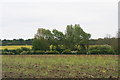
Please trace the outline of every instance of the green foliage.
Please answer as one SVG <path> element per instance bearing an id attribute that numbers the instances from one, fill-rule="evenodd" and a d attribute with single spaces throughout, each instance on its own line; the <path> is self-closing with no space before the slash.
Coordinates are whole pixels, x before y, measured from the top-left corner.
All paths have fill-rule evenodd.
<path id="1" fill-rule="evenodd" d="M 71 51 L 72 54 L 78 54 L 78 51 Z"/>
<path id="2" fill-rule="evenodd" d="M 9 52 L 7 51 L 9 51 L 6 47 L 3 51 Z"/>
<path id="3" fill-rule="evenodd" d="M 5 40 L 0 41 L 1 43 L 0 44 L 2 44 L 2 46 L 15 45 L 32 45 L 32 39 L 26 39 L 28 40 L 21 39 L 17 39 L 9 40 L 3 39 Z"/>
<path id="4" fill-rule="evenodd" d="M 115 53 L 111 46 L 107 45 L 100 45 L 98 46 L 94 46 L 89 49 L 90 53 L 93 54 L 114 54 Z"/>
<path id="5" fill-rule="evenodd" d="M 3 49 L 5 50 L 2 50 L 2 55 L 14 55 L 15 53 L 15 52 L 7 49 Z"/>
<path id="6" fill-rule="evenodd" d="M 19 48 L 15 50 L 17 52 L 14 54 L 20 54 L 23 50 L 20 48 Z"/>
<path id="7" fill-rule="evenodd" d="M 117 40 L 118 39 L 110 38 L 112 39 L 104 38 L 104 40 L 99 38 L 98 40 L 89 40 L 91 36 L 90 34 L 85 32 L 81 27 L 79 24 L 74 24 L 76 25 L 67 25 L 65 34 L 62 34 L 64 33 L 55 29 L 52 30 L 52 32 L 48 29 L 40 28 L 38 29 L 36 34 L 35 35 L 34 39 L 28 40 L 27 39 L 28 44 L 30 41 L 34 41 L 32 43 L 32 50 L 28 49 L 30 48 L 22 47 L 18 49 L 12 50 L 4 49 L 2 52 L 2 54 L 60 54 L 58 53 L 67 54 L 90 54 L 88 53 L 95 54 L 116 54 L 117 51 L 117 55 L 118 54 L 120 50 L 118 49 Z M 3 40 L 3 43 L 10 42 L 10 45 L 12 42 L 14 43 L 17 44 L 17 43 L 21 44 L 25 44 L 26 40 L 20 39 L 18 40 L 14 39 L 13 41 L 12 40 Z M 89 47 L 89 42 L 93 44 L 106 44 L 106 43 L 110 45 L 112 46 L 105 45 L 103 46 L 98 46 L 90 47 L 90 50 Z M 110 41 L 113 40 L 113 43 Z M 76 51 L 78 52 L 73 52 Z M 6 43 L 5 45 L 7 45 Z M 115 43 L 117 44 L 114 44 Z M 49 50 L 51 51 L 48 51 Z"/>
<path id="8" fill-rule="evenodd" d="M 88 53 L 84 50 L 81 50 L 76 53 L 78 54 L 86 54 Z"/>
<path id="9" fill-rule="evenodd" d="M 73 50 L 75 45 L 82 45 L 86 46 L 88 43 L 88 41 L 91 36 L 91 35 L 87 33 L 84 31 L 83 30 L 80 26 L 79 24 L 75 24 L 74 26 L 72 25 L 67 25 L 66 32 L 65 36 L 66 34 L 66 44 L 68 47 L 69 48 L 72 50 Z"/>
<path id="10" fill-rule="evenodd" d="M 69 49 L 67 49 L 63 51 L 62 54 L 72 54 L 71 50 Z"/>
<path id="11" fill-rule="evenodd" d="M 57 45 L 56 48 L 56 50 L 60 52 L 61 53 L 64 49 L 65 51 L 65 46 L 63 45 Z"/>
<path id="12" fill-rule="evenodd" d="M 49 46 L 49 47 L 51 51 L 52 51 L 56 50 L 56 46 L 52 45 Z"/>
<path id="13" fill-rule="evenodd" d="M 50 44 L 50 46 L 53 42 L 52 38 L 53 40 L 53 35 L 50 30 L 42 28 L 39 28 L 37 31 L 36 35 L 35 33 L 35 38 L 37 39 L 41 39 L 41 38 L 48 41 L 46 42 Z"/>
<path id="14" fill-rule="evenodd" d="M 5 55 L 14 55 L 25 54 L 25 52 L 30 51 L 30 49 L 25 47 L 23 47 L 16 49 L 12 50 L 6 49 L 2 50 L 2 54 Z"/>
<path id="15" fill-rule="evenodd" d="M 19 54 L 24 55 L 36 55 L 41 54 L 45 54 L 45 51 L 42 51 L 38 50 L 34 51 L 30 50 L 32 51 L 24 51 Z"/>
<path id="16" fill-rule="evenodd" d="M 20 47 L 22 48 L 19 48 L 14 51 L 16 55 L 17 54 L 21 54 L 23 51 L 23 54 L 26 50 L 26 52 L 29 51 L 30 51 L 30 49 L 25 47 Z"/>
<path id="17" fill-rule="evenodd" d="M 61 54 L 57 51 L 47 51 L 44 53 L 49 54 Z"/>
<path id="18" fill-rule="evenodd" d="M 84 46 L 88 45 L 88 41 L 91 36 L 91 35 L 87 33 L 81 28 L 79 24 L 74 24 L 76 25 L 67 25 L 66 29 L 66 33 L 64 35 L 63 32 L 59 31 L 55 29 L 53 29 L 52 33 L 50 30 L 41 28 L 38 29 L 36 34 L 35 35 L 33 42 L 33 50 L 47 50 L 48 48 L 48 44 L 51 45 L 55 45 L 56 46 L 56 50 L 60 52 L 61 52 L 66 49 L 63 47 L 66 47 L 71 50 L 74 50 L 74 46 L 77 45 L 81 45 L 79 46 L 84 45 Z M 50 50 L 54 50 L 55 48 L 51 46 L 50 46 Z"/>
<path id="19" fill-rule="evenodd" d="M 36 54 L 45 54 L 45 51 L 42 51 L 38 50 L 31 53 L 38 55 Z"/>
<path id="20" fill-rule="evenodd" d="M 23 55 L 31 55 L 46 54 L 118 54 L 116 53 L 115 52 L 112 48 L 111 46 L 105 45 L 101 45 L 91 46 L 88 52 L 87 53 L 86 49 L 80 47 L 79 50 L 76 50 L 72 51 L 69 49 L 64 49 L 66 48 L 61 45 L 60 45 L 59 45 L 59 49 L 56 48 L 56 49 L 57 50 L 53 49 L 49 51 L 41 50 L 31 50 L 23 47 L 23 48 L 16 49 L 14 50 L 10 50 L 6 49 L 2 50 L 2 55 L 20 55 L 18 54 Z M 61 46 L 61 48 L 60 47 Z"/>
<path id="21" fill-rule="evenodd" d="M 30 51 L 24 51 L 19 54 L 21 55 L 26 55 L 30 54 Z"/>
<path id="22" fill-rule="evenodd" d="M 46 54 L 59 54 L 59 52 L 57 51 L 42 51 L 39 50 L 35 51 L 24 51 L 19 54 L 24 55 L 29 55 L 29 54 L 33 55 Z"/>
<path id="23" fill-rule="evenodd" d="M 65 35 L 61 32 L 55 29 L 53 29 L 52 33 L 53 31 L 53 40 L 54 40 L 52 44 L 56 45 L 60 45 L 64 44 L 65 39 Z"/>
<path id="24" fill-rule="evenodd" d="M 30 51 L 30 49 L 26 47 L 21 47 L 21 50 L 24 51 Z"/>
<path id="25" fill-rule="evenodd" d="M 35 38 L 33 41 L 33 45 L 32 43 L 33 46 L 32 49 L 35 50 L 48 50 L 49 49 L 49 45 L 46 39 L 42 38 L 37 38 L 39 39 Z"/>

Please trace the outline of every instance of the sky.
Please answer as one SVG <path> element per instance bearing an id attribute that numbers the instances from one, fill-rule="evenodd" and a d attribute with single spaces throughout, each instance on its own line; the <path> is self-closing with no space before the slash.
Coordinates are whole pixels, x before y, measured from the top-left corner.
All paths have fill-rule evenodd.
<path id="1" fill-rule="evenodd" d="M 86 32 L 91 34 L 91 38 L 94 39 L 107 37 L 105 36 L 110 33 L 111 37 L 115 37 L 117 33 L 118 27 L 118 1 L 120 0 L 1 0 L 0 3 L 0 39 L 17 39 L 21 38 L 25 39 L 34 38 L 34 36 L 37 32 L 37 29 L 40 28 L 44 28 L 52 30 L 52 29 L 56 29 L 60 31 L 65 32 L 66 26 L 72 24 L 80 24 L 81 28 Z"/>

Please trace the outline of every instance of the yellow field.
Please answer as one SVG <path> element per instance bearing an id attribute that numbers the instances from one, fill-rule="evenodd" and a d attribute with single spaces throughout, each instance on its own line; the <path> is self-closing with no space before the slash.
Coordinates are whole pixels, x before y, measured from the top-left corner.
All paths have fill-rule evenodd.
<path id="1" fill-rule="evenodd" d="M 12 49 L 10 50 L 14 49 L 17 49 L 22 47 L 26 47 L 31 49 L 32 47 L 32 45 L 12 45 L 10 46 L 0 46 L 0 50 L 3 49 Z M 99 45 L 89 45 L 89 47 L 97 46 L 101 46 Z"/>
<path id="2" fill-rule="evenodd" d="M 31 50 L 32 46 L 30 45 L 14 45 L 12 46 L 0 46 L 0 50 L 3 49 L 12 49 L 10 50 L 14 49 L 17 49 L 23 47 L 30 48 Z"/>

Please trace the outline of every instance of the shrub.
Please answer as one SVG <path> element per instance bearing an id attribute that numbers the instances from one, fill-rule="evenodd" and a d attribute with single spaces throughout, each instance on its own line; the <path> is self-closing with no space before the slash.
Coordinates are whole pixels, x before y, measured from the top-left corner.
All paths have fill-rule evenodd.
<path id="1" fill-rule="evenodd" d="M 78 54 L 78 51 L 71 51 L 72 54 Z"/>
<path id="2" fill-rule="evenodd" d="M 4 49 L 2 51 L 1 49 L 2 55 L 14 55 L 16 53 L 12 50 Z"/>
<path id="3" fill-rule="evenodd" d="M 57 45 L 56 48 L 56 50 L 60 52 L 61 54 L 65 49 L 65 45 Z"/>
<path id="4" fill-rule="evenodd" d="M 8 52 L 10 51 L 6 48 L 4 49 L 2 50 Z"/>
<path id="5" fill-rule="evenodd" d="M 59 54 L 59 52 L 57 51 L 47 51 L 44 53 L 49 54 Z"/>
<path id="6" fill-rule="evenodd" d="M 24 51 L 20 48 L 19 48 L 15 50 L 15 54 L 19 54 Z"/>
<path id="7" fill-rule="evenodd" d="M 7 55 L 8 53 L 6 51 L 2 51 L 2 55 Z"/>
<path id="8" fill-rule="evenodd" d="M 11 51 L 14 52 L 16 54 L 22 54 L 22 52 L 25 53 L 23 52 L 28 51 L 29 53 L 30 49 L 25 47 L 20 47 L 22 48 L 19 48 Z"/>
<path id="9" fill-rule="evenodd" d="M 56 46 L 55 45 L 51 45 L 49 46 L 50 50 L 56 50 Z"/>
<path id="10" fill-rule="evenodd" d="M 78 51 L 77 54 L 87 54 L 87 51 L 82 49 Z"/>
<path id="11" fill-rule="evenodd" d="M 32 54 L 45 54 L 45 51 L 42 51 L 39 50 L 35 51 L 31 51 Z"/>
<path id="12" fill-rule="evenodd" d="M 25 47 L 21 47 L 21 50 L 24 51 L 30 51 L 30 49 Z"/>
<path id="13" fill-rule="evenodd" d="M 10 52 L 8 52 L 8 55 L 14 55 L 16 53 Z"/>
<path id="14" fill-rule="evenodd" d="M 2 51 L 2 55 L 14 55 L 14 53 L 12 52 Z"/>
<path id="15" fill-rule="evenodd" d="M 96 46 L 90 47 L 90 49 L 89 50 L 91 54 L 114 54 L 115 53 L 111 46 L 107 45 L 100 45 L 98 46 L 97 44 Z"/>
<path id="16" fill-rule="evenodd" d="M 19 54 L 21 55 L 26 55 L 30 54 L 30 51 L 24 51 Z"/>
<path id="17" fill-rule="evenodd" d="M 67 49 L 63 51 L 62 54 L 72 54 L 71 50 Z"/>

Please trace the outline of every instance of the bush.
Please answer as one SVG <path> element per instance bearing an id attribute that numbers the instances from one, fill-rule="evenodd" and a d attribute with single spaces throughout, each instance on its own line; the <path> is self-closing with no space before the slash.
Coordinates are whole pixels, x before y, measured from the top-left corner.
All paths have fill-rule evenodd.
<path id="1" fill-rule="evenodd" d="M 35 51 L 31 51 L 31 54 L 45 54 L 45 51 L 42 51 L 39 50 Z"/>
<path id="2" fill-rule="evenodd" d="M 72 50 L 67 49 L 63 51 L 62 54 L 74 54 L 70 51 Z"/>
<path id="3" fill-rule="evenodd" d="M 12 50 L 4 49 L 2 51 L 1 49 L 2 55 L 14 55 L 16 53 Z"/>
<path id="4" fill-rule="evenodd" d="M 14 53 L 12 52 L 2 51 L 2 55 L 14 55 Z"/>
<path id="5" fill-rule="evenodd" d="M 78 51 L 71 51 L 72 54 L 78 54 Z"/>
<path id="6" fill-rule="evenodd" d="M 21 50 L 24 51 L 30 51 L 30 49 L 25 47 L 21 47 Z"/>
<path id="7" fill-rule="evenodd" d="M 19 54 L 24 51 L 20 48 L 15 50 L 15 54 Z"/>
<path id="8" fill-rule="evenodd" d="M 21 55 L 26 55 L 30 54 L 30 51 L 24 51 L 19 54 Z"/>
<path id="9" fill-rule="evenodd" d="M 22 52 L 25 53 L 23 52 L 28 51 L 29 53 L 30 49 L 25 47 L 20 47 L 22 48 L 19 48 L 11 51 L 14 52 L 16 54 L 22 54 Z"/>
<path id="10" fill-rule="evenodd" d="M 6 51 L 2 51 L 2 55 L 7 55 L 8 53 Z"/>
<path id="11" fill-rule="evenodd" d="M 107 45 L 101 45 L 97 46 L 99 45 L 91 47 L 90 46 L 89 52 L 90 50 L 90 54 L 114 54 L 115 53 L 111 46 Z"/>
<path id="12" fill-rule="evenodd" d="M 82 50 L 82 49 L 78 51 L 77 54 L 87 54 L 87 51 L 86 50 Z"/>
<path id="13" fill-rule="evenodd" d="M 59 52 L 57 51 L 47 51 L 44 53 L 49 54 L 59 54 Z"/>
<path id="14" fill-rule="evenodd" d="M 6 48 L 4 49 L 2 50 L 8 52 L 10 51 Z"/>

